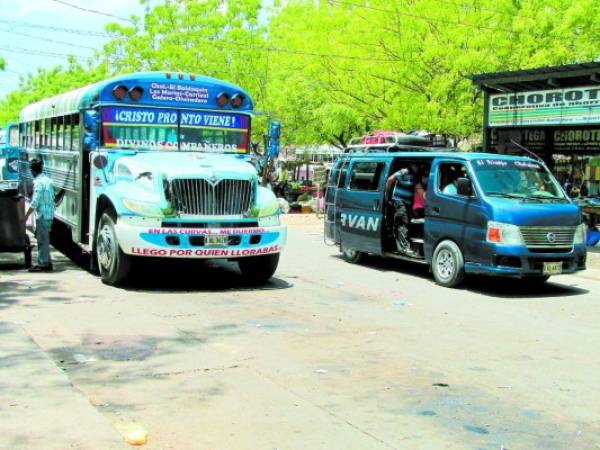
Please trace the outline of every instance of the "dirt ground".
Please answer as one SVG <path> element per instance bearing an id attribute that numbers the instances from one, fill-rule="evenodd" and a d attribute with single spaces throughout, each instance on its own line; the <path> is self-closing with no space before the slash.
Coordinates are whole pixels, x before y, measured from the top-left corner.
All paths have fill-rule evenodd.
<path id="1" fill-rule="evenodd" d="M 576 276 L 557 276 L 546 287 L 502 279 L 473 278 L 458 290 L 438 287 L 424 267 L 372 257 L 359 266 L 343 262 L 336 248 L 324 245 L 321 221 L 313 215 L 291 215 L 283 218 L 289 227 L 289 239 L 275 277 L 264 286 L 252 286 L 242 279 L 235 264 L 226 262 L 148 261 L 137 265 L 133 280 L 124 288 L 109 287 L 71 259 L 55 251 L 55 274 L 30 274 L 22 270 L 14 256 L 0 255 L 0 449 L 107 449 L 128 448 L 123 439 L 124 426 L 136 423 L 148 432 L 147 449 L 280 450 L 313 449 L 473 449 L 600 449 L 600 392 L 597 388 L 600 338 L 600 280 L 592 269 Z"/>

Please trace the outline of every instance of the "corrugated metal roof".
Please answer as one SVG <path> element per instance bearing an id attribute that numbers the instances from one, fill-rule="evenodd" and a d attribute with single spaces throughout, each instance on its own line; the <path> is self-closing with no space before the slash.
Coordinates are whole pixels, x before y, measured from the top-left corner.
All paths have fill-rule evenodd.
<path id="1" fill-rule="evenodd" d="M 511 71 L 486 73 L 471 75 L 470 77 L 473 83 L 487 90 L 508 91 L 520 91 L 557 88 L 562 87 L 582 86 L 600 84 L 600 62 L 587 62 L 589 63 L 571 64 L 530 69 L 526 69 Z M 597 75 L 599 79 L 592 79 L 592 75 Z"/>
<path id="2" fill-rule="evenodd" d="M 92 93 L 99 83 L 95 83 L 69 92 L 45 99 L 27 106 L 21 110 L 19 117 L 20 122 L 24 122 L 42 119 L 50 117 L 73 114 L 78 113 L 84 100 L 87 96 L 91 98 Z"/>

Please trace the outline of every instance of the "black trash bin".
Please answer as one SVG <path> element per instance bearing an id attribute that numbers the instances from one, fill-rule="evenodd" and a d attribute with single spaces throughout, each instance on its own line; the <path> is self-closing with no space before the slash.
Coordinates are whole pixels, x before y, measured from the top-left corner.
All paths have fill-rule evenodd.
<path id="1" fill-rule="evenodd" d="M 30 240 L 25 230 L 25 225 L 23 221 L 25 213 L 25 201 L 23 196 L 18 193 L 18 182 L 14 181 L 0 181 L 0 252 L 18 253 L 23 252 L 25 261 L 25 265 L 28 269 L 31 265 L 32 256 L 32 250 Z"/>

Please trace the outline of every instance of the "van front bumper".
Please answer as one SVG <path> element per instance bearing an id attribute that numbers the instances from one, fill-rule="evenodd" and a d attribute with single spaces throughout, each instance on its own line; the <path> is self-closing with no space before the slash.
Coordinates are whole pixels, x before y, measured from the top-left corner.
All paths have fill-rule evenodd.
<path id="1" fill-rule="evenodd" d="M 544 270 L 544 263 L 562 263 L 562 274 L 574 273 L 586 269 L 586 246 L 582 244 L 576 244 L 568 251 L 539 252 L 530 250 L 525 245 L 511 246 L 497 245 L 485 242 L 479 247 L 480 253 L 480 260 L 475 262 L 471 261 L 465 263 L 465 272 L 469 274 L 481 274 L 519 277 L 538 277 L 545 276 Z"/>
<path id="2" fill-rule="evenodd" d="M 230 259 L 279 253 L 285 245 L 287 237 L 287 226 L 236 228 L 188 228 L 144 227 L 136 226 L 125 223 L 116 223 L 115 230 L 120 248 L 124 253 L 134 256 L 209 259 L 221 258 Z"/>

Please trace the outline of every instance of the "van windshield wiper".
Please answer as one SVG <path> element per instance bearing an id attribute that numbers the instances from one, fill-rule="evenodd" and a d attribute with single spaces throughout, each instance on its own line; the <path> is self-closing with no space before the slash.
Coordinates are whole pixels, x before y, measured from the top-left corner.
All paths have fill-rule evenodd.
<path id="1" fill-rule="evenodd" d="M 486 195 L 491 196 L 510 198 L 523 200 L 525 197 L 522 195 L 520 195 L 509 193 L 497 191 L 490 191 L 485 193 Z"/>
<path id="2" fill-rule="evenodd" d="M 527 198 L 530 199 L 549 200 L 561 200 L 559 201 L 566 200 L 564 197 L 555 196 L 537 195 L 533 194 L 531 195 L 527 195 L 526 199 Z"/>

